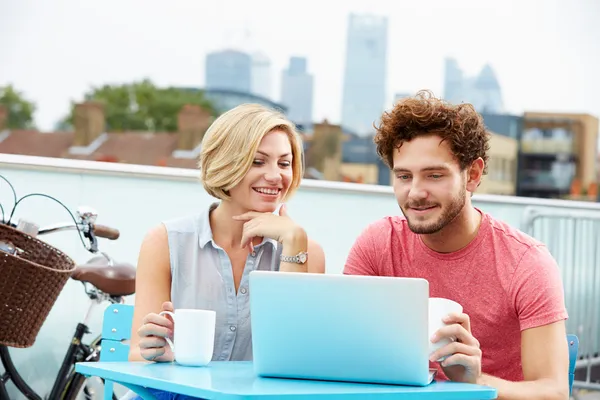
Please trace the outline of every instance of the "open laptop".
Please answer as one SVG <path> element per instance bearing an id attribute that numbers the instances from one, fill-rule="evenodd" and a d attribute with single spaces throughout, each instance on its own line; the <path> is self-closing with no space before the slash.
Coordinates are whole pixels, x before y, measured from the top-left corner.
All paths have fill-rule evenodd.
<path id="1" fill-rule="evenodd" d="M 423 386 L 432 382 L 435 372 L 429 370 L 428 306 L 429 286 L 425 279 L 323 274 L 252 271 L 249 277 L 253 354 L 255 372 L 258 376 Z"/>

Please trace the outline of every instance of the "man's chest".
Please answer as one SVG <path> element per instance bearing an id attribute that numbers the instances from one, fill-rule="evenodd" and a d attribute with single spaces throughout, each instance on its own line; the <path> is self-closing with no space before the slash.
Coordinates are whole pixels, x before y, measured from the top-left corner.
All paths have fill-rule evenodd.
<path id="1" fill-rule="evenodd" d="M 503 332 L 518 330 L 518 320 L 513 303 L 508 294 L 507 285 L 502 279 L 503 275 L 496 270 L 502 266 L 495 265 L 490 259 L 486 262 L 479 257 L 475 257 L 449 262 L 439 261 L 423 258 L 407 259 L 393 271 L 393 275 L 397 276 L 421 278 L 426 279 L 429 283 L 429 297 L 438 297 L 451 299 L 462 305 L 464 313 L 469 315 L 473 334 L 483 343 L 493 345 L 500 339 Z"/>

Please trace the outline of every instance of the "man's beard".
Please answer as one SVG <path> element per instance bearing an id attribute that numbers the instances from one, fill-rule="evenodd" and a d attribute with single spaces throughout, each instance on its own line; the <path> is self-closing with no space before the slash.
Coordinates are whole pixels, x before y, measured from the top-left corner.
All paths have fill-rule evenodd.
<path id="1" fill-rule="evenodd" d="M 442 210 L 442 215 L 436 220 L 428 224 L 416 223 L 412 223 L 411 220 L 406 212 L 404 213 L 406 217 L 409 228 L 413 233 L 420 234 L 433 234 L 440 231 L 449 224 L 460 214 L 464 207 L 466 200 L 466 189 L 462 188 L 460 192 L 453 198 L 451 202 L 446 208 Z M 431 206 L 435 206 L 439 204 L 423 203 L 408 203 L 403 209 L 415 208 Z"/>

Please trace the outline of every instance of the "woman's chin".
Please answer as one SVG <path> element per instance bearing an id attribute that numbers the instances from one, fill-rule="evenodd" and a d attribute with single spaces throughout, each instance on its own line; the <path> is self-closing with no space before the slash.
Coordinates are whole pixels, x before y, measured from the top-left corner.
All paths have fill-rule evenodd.
<path id="1" fill-rule="evenodd" d="M 253 204 L 251 205 L 251 209 L 256 212 L 267 213 L 273 213 L 277 208 L 279 204 L 275 203 L 271 204 L 267 204 L 261 203 L 263 204 Z"/>

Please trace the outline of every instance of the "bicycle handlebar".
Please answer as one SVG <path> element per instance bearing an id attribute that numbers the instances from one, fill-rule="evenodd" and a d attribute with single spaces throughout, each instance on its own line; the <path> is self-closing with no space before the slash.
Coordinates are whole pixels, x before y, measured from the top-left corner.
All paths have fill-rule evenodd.
<path id="1" fill-rule="evenodd" d="M 94 224 L 92 224 L 91 227 L 96 236 L 104 238 L 111 240 L 116 240 L 119 238 L 120 234 L 119 230 L 114 228 L 109 227 L 104 225 Z"/>
<path id="2" fill-rule="evenodd" d="M 97 217 L 97 213 L 89 207 L 80 207 L 77 213 L 77 221 L 58 224 L 42 228 L 37 233 L 39 236 L 65 230 L 77 230 L 85 236 L 89 241 L 89 246 L 85 246 L 88 251 L 94 253 L 98 252 L 97 237 L 105 238 L 111 240 L 115 240 L 120 237 L 120 233 L 118 229 L 95 223 Z"/>

